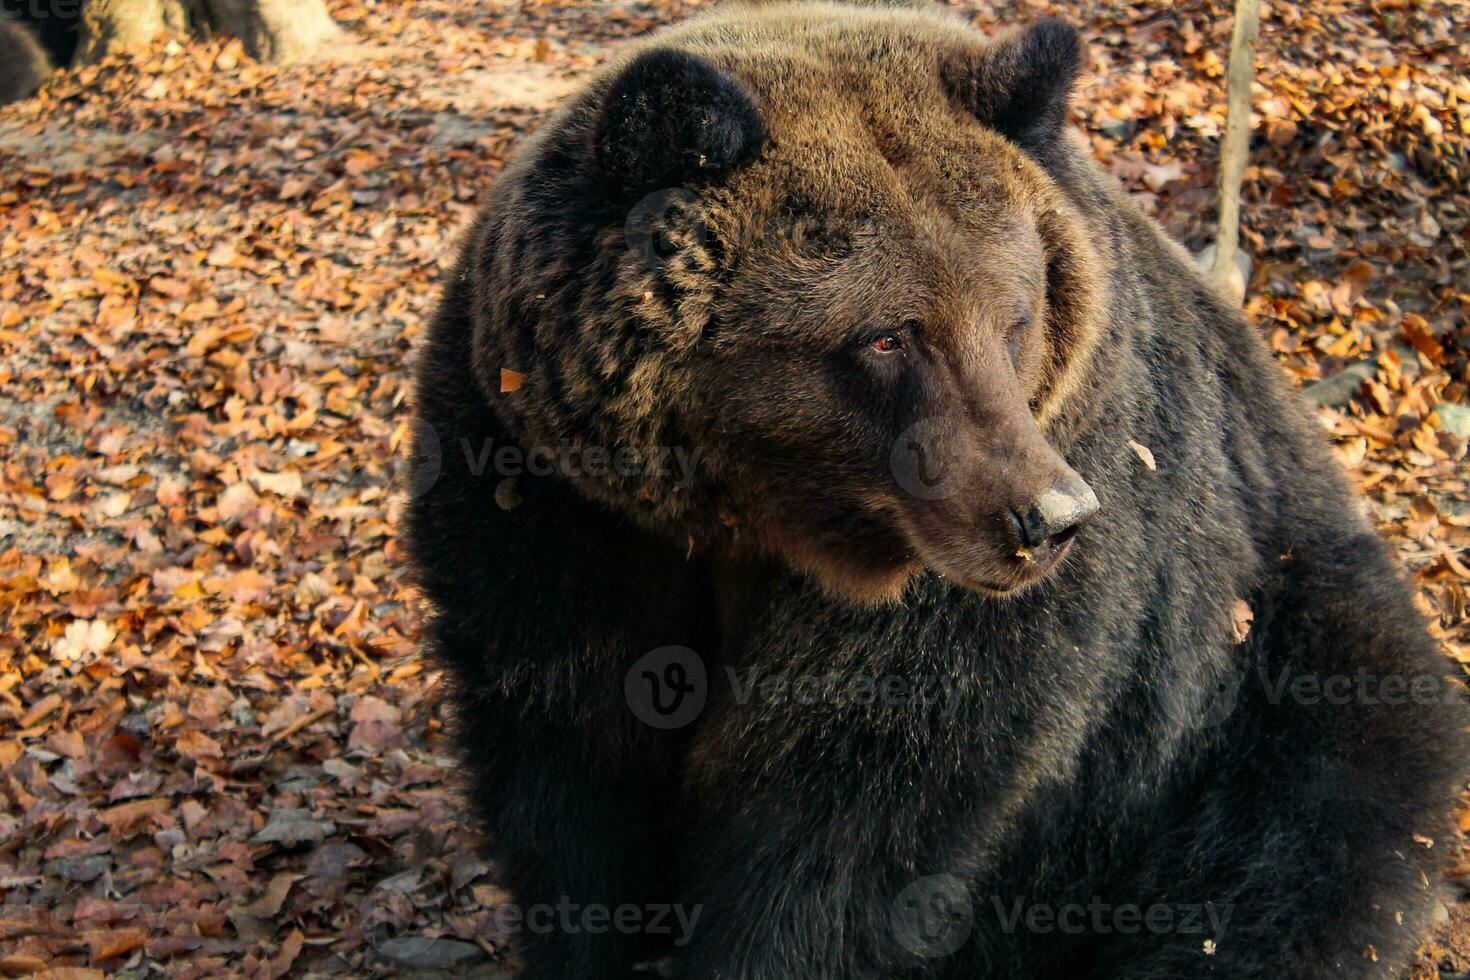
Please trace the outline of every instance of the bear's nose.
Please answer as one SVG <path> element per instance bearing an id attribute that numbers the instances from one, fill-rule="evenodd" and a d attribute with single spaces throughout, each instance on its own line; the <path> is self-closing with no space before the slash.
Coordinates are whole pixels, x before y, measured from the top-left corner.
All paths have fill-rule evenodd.
<path id="1" fill-rule="evenodd" d="M 1010 516 L 1018 544 L 1017 556 L 1029 561 L 1044 562 L 1057 556 L 1086 520 L 1096 513 L 1100 505 L 1094 492 L 1079 476 L 1055 485 L 1042 492 L 1025 510 L 1013 509 Z"/>

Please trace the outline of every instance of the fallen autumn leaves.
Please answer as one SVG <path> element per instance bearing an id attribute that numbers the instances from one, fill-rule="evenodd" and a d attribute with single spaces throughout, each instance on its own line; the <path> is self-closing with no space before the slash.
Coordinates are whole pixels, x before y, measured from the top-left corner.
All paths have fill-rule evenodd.
<path id="1" fill-rule="evenodd" d="M 362 44 L 340 62 L 285 70 L 252 64 L 234 44 L 170 44 L 57 77 L 41 97 L 0 112 L 0 896 L 0 972 L 195 976 L 370 975 L 500 955 L 492 911 L 506 900 L 457 810 L 432 671 L 414 657 L 415 616 L 394 537 L 407 360 L 445 258 L 514 141 L 614 40 L 645 31 L 698 4 L 345 2 L 332 12 Z M 1244 187 L 1245 245 L 1257 263 L 1247 307 L 1289 371 L 1305 383 L 1377 357 L 1360 397 L 1323 419 L 1380 524 L 1398 545 L 1447 654 L 1469 661 L 1470 513 L 1465 484 L 1470 126 L 1466 25 L 1450 3 L 1275 4 L 1264 14 L 1256 102 L 1259 135 Z M 1193 249 L 1208 241 L 1228 5 L 1186 0 L 1175 4 L 968 4 L 959 8 L 985 25 L 1057 13 L 1087 29 L 1093 70 L 1079 97 L 1079 117 L 1100 158 Z M 1455 905 L 1415 976 L 1470 968 L 1466 908 Z M 1145 464 L 1167 466 L 1168 446 L 1133 447 Z"/>

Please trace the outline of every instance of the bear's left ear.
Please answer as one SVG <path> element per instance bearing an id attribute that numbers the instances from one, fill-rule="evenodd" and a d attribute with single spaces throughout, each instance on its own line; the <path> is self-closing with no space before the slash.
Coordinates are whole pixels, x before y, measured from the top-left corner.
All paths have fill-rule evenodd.
<path id="1" fill-rule="evenodd" d="M 977 55 L 953 61 L 943 66 L 944 80 L 957 99 L 985 125 L 993 128 L 1033 155 L 1041 154 L 1053 141 L 1066 121 L 1072 87 L 1078 74 L 1081 46 L 1076 30 L 1060 20 L 1046 19 L 999 38 Z"/>
<path id="2" fill-rule="evenodd" d="M 757 105 L 739 82 L 704 59 L 683 51 L 663 49 L 646 52 L 633 59 L 611 83 L 595 133 L 596 159 L 605 176 L 623 190 L 634 193 L 714 179 L 754 158 L 765 140 L 765 131 Z"/>

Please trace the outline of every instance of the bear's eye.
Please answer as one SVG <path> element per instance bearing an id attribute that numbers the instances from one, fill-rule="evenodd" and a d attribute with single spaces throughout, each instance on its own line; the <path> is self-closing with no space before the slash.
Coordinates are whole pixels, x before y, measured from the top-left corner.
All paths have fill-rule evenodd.
<path id="1" fill-rule="evenodd" d="M 919 334 L 918 322 L 911 320 L 905 320 L 896 326 L 859 329 L 850 337 L 848 350 L 871 362 L 875 360 L 883 360 L 895 363 L 903 359 L 900 355 L 905 354 L 913 337 Z"/>
<path id="2" fill-rule="evenodd" d="M 889 354 L 901 351 L 904 347 L 903 340 L 899 334 L 892 332 L 879 334 L 868 341 L 868 346 L 871 350 L 883 354 Z"/>

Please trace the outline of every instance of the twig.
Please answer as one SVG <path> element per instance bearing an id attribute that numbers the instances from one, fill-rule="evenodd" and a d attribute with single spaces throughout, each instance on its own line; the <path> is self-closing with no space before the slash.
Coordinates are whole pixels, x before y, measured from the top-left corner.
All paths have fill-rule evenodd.
<path id="1" fill-rule="evenodd" d="M 278 744 L 318 721 L 335 712 L 336 704 L 320 708 L 296 720 L 275 734 L 270 741 L 273 746 Z"/>
<path id="2" fill-rule="evenodd" d="M 1229 290 L 1239 235 L 1240 188 L 1246 163 L 1249 142 L 1254 49 L 1259 27 L 1259 0 L 1236 0 L 1227 76 L 1227 126 L 1221 150 L 1219 177 L 1219 221 L 1212 275 L 1222 287 Z"/>

